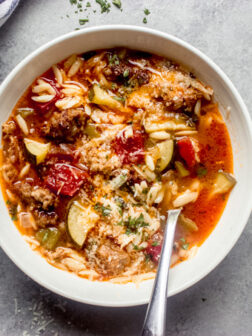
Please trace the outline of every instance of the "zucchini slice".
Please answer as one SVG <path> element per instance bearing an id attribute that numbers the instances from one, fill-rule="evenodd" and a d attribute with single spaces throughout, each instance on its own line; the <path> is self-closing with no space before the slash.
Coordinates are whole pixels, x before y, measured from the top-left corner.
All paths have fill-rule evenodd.
<path id="1" fill-rule="evenodd" d="M 124 106 L 122 104 L 111 96 L 103 89 L 96 84 L 94 84 L 89 93 L 89 100 L 93 103 L 97 104 L 98 105 L 103 105 L 107 106 L 112 109 L 120 109 Z"/>
<path id="2" fill-rule="evenodd" d="M 31 155 L 35 156 L 36 160 L 36 163 L 39 164 L 44 161 L 45 158 L 50 148 L 50 143 L 41 143 L 31 139 L 25 138 L 24 141 L 26 148 Z"/>
<path id="3" fill-rule="evenodd" d="M 70 207 L 68 214 L 67 221 L 67 226 L 68 232 L 71 238 L 77 246 L 81 247 L 83 246 L 88 233 L 91 228 L 93 228 L 99 218 L 99 214 L 98 216 L 92 209 L 91 206 L 87 207 L 88 208 L 82 206 L 78 201 L 74 201 Z"/>
<path id="4" fill-rule="evenodd" d="M 173 156 L 174 148 L 174 144 L 173 140 L 167 140 L 157 144 L 157 146 L 159 150 L 159 157 L 157 166 L 157 170 L 161 172 L 162 171 L 167 167 L 171 160 Z"/>
<path id="5" fill-rule="evenodd" d="M 218 171 L 217 175 L 213 188 L 212 195 L 219 194 L 223 194 L 229 191 L 233 188 L 236 183 L 236 179 L 229 173 L 221 171 Z"/>
<path id="6" fill-rule="evenodd" d="M 186 169 L 182 162 L 178 161 L 175 161 L 175 167 L 178 173 L 181 177 L 185 177 L 190 175 L 190 171 Z"/>

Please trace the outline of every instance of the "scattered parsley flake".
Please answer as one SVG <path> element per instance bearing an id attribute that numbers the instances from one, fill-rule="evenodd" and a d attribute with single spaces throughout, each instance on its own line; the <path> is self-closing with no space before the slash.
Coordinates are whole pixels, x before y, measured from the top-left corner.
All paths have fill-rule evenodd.
<path id="1" fill-rule="evenodd" d="M 77 0 L 70 0 L 71 5 L 76 4 L 77 4 Z"/>
<path id="2" fill-rule="evenodd" d="M 189 243 L 186 243 L 182 245 L 182 249 L 187 250 L 188 250 L 189 246 Z"/>
<path id="3" fill-rule="evenodd" d="M 160 242 L 156 241 L 155 240 L 152 244 L 152 246 L 155 246 L 153 247 L 158 246 L 160 245 Z"/>
<path id="4" fill-rule="evenodd" d="M 134 245 L 133 243 L 133 249 L 139 251 L 143 250 L 143 247 L 139 247 L 138 245 Z"/>
<path id="5" fill-rule="evenodd" d="M 181 238 L 180 240 L 182 244 L 181 246 L 183 248 L 181 249 L 188 250 L 189 246 L 189 244 L 186 240 L 185 238 Z"/>
<path id="6" fill-rule="evenodd" d="M 141 193 L 146 195 L 148 193 L 149 189 L 150 188 L 145 188 L 141 191 L 143 192 Z"/>
<path id="7" fill-rule="evenodd" d="M 123 73 L 123 77 L 125 78 L 129 76 L 129 71 L 127 68 Z"/>
<path id="8" fill-rule="evenodd" d="M 125 226 L 127 227 L 126 234 L 135 233 L 139 228 L 149 226 L 149 224 L 144 221 L 144 217 L 143 214 L 140 214 L 138 218 L 133 218 L 129 217 L 124 223 Z"/>
<path id="9" fill-rule="evenodd" d="M 116 225 L 121 226 L 123 226 L 123 220 L 121 220 L 117 223 L 116 224 Z"/>
<path id="10" fill-rule="evenodd" d="M 143 22 L 145 24 L 147 24 L 147 19 L 148 18 L 144 17 Z"/>
<path id="11" fill-rule="evenodd" d="M 110 3 L 107 2 L 107 0 L 96 0 L 96 4 L 97 3 L 100 5 L 101 9 L 101 13 L 108 12 L 110 11 L 110 7 L 111 7 Z"/>
<path id="12" fill-rule="evenodd" d="M 121 5 L 122 5 L 120 0 L 114 0 L 112 1 L 113 5 L 114 5 L 118 8 L 121 9 Z"/>
<path id="13" fill-rule="evenodd" d="M 17 220 L 17 204 L 15 204 L 8 200 L 6 203 L 8 206 L 9 213 L 11 217 L 12 220 L 15 221 Z"/>
<path id="14" fill-rule="evenodd" d="M 87 2 L 86 7 L 91 7 L 91 3 L 89 2 Z"/>
<path id="15" fill-rule="evenodd" d="M 197 170 L 197 176 L 205 176 L 207 173 L 207 168 L 203 167 L 205 166 L 200 166 Z"/>
<path id="16" fill-rule="evenodd" d="M 119 65 L 120 62 L 118 57 L 115 53 L 113 56 L 109 55 L 109 64 L 112 65 Z"/>
<path id="17" fill-rule="evenodd" d="M 84 25 L 85 23 L 89 22 L 89 19 L 79 19 L 79 23 L 80 25 Z"/>
<path id="18" fill-rule="evenodd" d="M 151 14 L 150 13 L 150 12 L 146 7 L 144 10 L 144 14 L 147 15 Z"/>
<path id="19" fill-rule="evenodd" d="M 109 216 L 112 210 L 110 206 L 104 207 L 106 206 L 104 206 L 100 203 L 99 202 L 94 205 L 94 209 L 102 214 L 103 217 L 105 217 Z"/>
<path id="20" fill-rule="evenodd" d="M 121 102 L 125 102 L 125 98 L 123 97 L 113 96 L 112 98 L 116 100 Z"/>
<path id="21" fill-rule="evenodd" d="M 113 90 L 117 88 L 117 84 L 116 83 L 112 83 L 111 86 L 112 91 Z"/>

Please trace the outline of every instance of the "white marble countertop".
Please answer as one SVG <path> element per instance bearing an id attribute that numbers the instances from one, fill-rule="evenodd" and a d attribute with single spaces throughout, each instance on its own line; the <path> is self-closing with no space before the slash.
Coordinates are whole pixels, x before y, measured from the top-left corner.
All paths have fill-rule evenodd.
<path id="1" fill-rule="evenodd" d="M 251 86 L 252 72 L 252 0 L 213 0 L 209 1 L 191 0 L 144 0 L 122 0 L 123 12 L 113 7 L 109 13 L 100 14 L 100 9 L 94 0 L 90 0 L 92 7 L 88 11 L 76 14 L 75 7 L 71 5 L 69 0 L 22 0 L 14 14 L 0 29 L 0 81 L 28 54 L 44 43 L 62 34 L 72 31 L 79 26 L 78 19 L 89 17 L 89 21 L 83 28 L 103 24 L 126 24 L 143 25 L 144 9 L 148 8 L 152 13 L 148 16 L 146 26 L 173 34 L 194 45 L 215 61 L 226 73 L 238 89 L 249 109 L 252 104 Z M 7 336 L 50 335 L 59 336 L 94 336 L 135 336 L 139 335 L 145 312 L 146 306 L 118 309 L 95 307 L 77 303 L 62 298 L 41 287 L 22 273 L 0 248 L 0 336 Z M 252 336 L 252 328 L 252 217 L 249 222 L 239 241 L 228 256 L 210 275 L 188 290 L 170 299 L 167 323 L 167 336 Z M 88 1 L 83 0 L 83 5 Z"/>

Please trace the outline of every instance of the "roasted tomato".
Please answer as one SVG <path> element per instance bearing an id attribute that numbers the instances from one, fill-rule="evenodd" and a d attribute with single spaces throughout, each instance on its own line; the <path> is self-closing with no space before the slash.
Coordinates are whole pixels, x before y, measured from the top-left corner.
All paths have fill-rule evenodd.
<path id="1" fill-rule="evenodd" d="M 143 162 L 144 156 L 144 133 L 140 130 L 133 130 L 133 133 L 131 137 L 131 135 L 127 136 L 127 130 L 125 130 L 118 135 L 117 135 L 116 139 L 114 143 L 114 149 L 117 155 L 119 155 L 125 165 L 126 164 L 133 163 L 138 164 L 142 162 Z"/>
<path id="2" fill-rule="evenodd" d="M 196 155 L 194 147 L 192 141 L 189 137 L 185 137 L 177 141 L 178 150 L 180 155 L 185 162 L 188 167 L 188 168 L 192 168 L 195 166 L 196 162 Z"/>
<path id="3" fill-rule="evenodd" d="M 41 77 L 41 79 L 48 83 L 52 86 L 55 91 L 56 94 L 55 94 L 54 98 L 53 98 L 49 101 L 45 103 L 33 102 L 40 111 L 44 113 L 49 111 L 51 107 L 55 104 L 56 101 L 62 97 L 62 95 L 58 88 L 57 88 L 56 84 L 54 80 L 43 77 Z"/>
<path id="4" fill-rule="evenodd" d="M 150 256 L 152 261 L 156 263 L 158 263 L 161 255 L 162 245 L 163 241 L 163 237 L 159 231 L 158 233 L 154 234 L 151 240 L 150 240 L 146 249 L 146 254 Z"/>
<path id="5" fill-rule="evenodd" d="M 57 194 L 68 196 L 73 196 L 87 180 L 89 176 L 88 173 L 73 166 L 65 163 L 57 163 L 49 169 L 48 174 L 45 179 L 45 182 L 49 189 L 50 189 Z"/>

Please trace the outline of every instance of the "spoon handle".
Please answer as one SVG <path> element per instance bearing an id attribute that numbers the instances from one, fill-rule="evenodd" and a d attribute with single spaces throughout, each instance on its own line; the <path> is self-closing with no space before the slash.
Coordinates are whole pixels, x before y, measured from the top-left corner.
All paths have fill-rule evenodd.
<path id="1" fill-rule="evenodd" d="M 163 245 L 158 268 L 157 274 L 155 280 L 154 286 L 152 292 L 151 299 L 149 303 L 145 319 L 141 336 L 165 336 L 166 318 L 166 311 L 167 293 L 169 270 L 171 255 L 172 255 L 174 236 L 175 230 L 178 217 L 182 209 L 177 209 L 175 210 L 168 210 L 168 216 L 164 236 Z"/>

